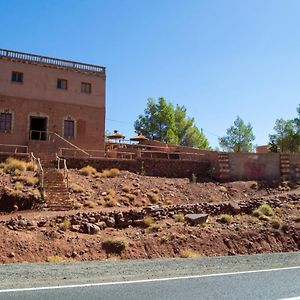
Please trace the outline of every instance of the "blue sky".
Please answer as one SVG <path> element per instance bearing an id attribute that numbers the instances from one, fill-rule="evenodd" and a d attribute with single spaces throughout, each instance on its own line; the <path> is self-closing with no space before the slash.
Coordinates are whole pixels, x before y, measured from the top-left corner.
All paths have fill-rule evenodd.
<path id="1" fill-rule="evenodd" d="M 107 68 L 106 128 L 109 132 L 118 129 L 128 137 L 134 135 L 133 124 L 139 114 L 143 113 L 148 97 L 158 98 L 162 96 L 175 104 L 185 105 L 189 115 L 196 119 L 197 126 L 202 128 L 213 147 L 218 145 L 218 136 L 222 136 L 238 115 L 252 124 L 257 144 L 266 144 L 277 118 L 293 118 L 296 114 L 296 108 L 300 102 L 300 1 L 286 0 L 178 0 L 52 0 L 44 1 L 26 0 L 2 0 L 0 4 L 0 48 L 15 50 L 102 65 Z"/>

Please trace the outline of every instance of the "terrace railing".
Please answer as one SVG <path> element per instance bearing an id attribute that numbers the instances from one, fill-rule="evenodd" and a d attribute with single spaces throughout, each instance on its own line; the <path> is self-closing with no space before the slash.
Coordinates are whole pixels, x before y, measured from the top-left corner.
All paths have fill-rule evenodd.
<path id="1" fill-rule="evenodd" d="M 56 153 L 57 166 L 58 170 L 63 169 L 63 174 L 65 182 L 66 182 L 67 188 L 69 188 L 69 179 L 68 170 L 67 166 L 66 159 L 64 159 L 60 158 Z M 61 164 L 62 162 L 62 166 L 61 168 Z"/>
<path id="2" fill-rule="evenodd" d="M 12 154 L 28 156 L 29 155 L 28 150 L 28 146 L 24 145 L 16 145 L 4 144 L 0 144 L 0 153 L 3 154 Z"/>
<path id="3" fill-rule="evenodd" d="M 6 57 L 11 59 L 15 59 L 32 62 L 33 63 L 39 63 L 60 67 L 67 68 L 84 71 L 100 73 L 105 73 L 105 67 L 77 62 L 60 59 L 32 54 L 3 49 L 0 49 L 0 57 Z"/>

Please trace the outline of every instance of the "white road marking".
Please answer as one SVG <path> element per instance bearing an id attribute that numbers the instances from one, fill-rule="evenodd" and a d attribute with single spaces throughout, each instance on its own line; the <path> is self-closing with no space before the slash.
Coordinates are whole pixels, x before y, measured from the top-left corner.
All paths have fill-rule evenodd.
<path id="1" fill-rule="evenodd" d="M 300 269 L 300 266 L 295 266 L 293 267 L 278 268 L 268 269 L 257 270 L 243 271 L 236 272 L 220 273 L 211 274 L 197 275 L 185 276 L 177 277 L 159 278 L 139 280 L 126 281 L 108 282 L 94 283 L 78 284 L 70 285 L 52 286 L 40 287 L 24 288 L 6 289 L 0 290 L 0 293 L 11 293 L 15 292 L 36 291 L 46 290 L 63 289 L 76 288 L 95 287 L 99 286 L 118 285 L 131 284 L 144 283 L 155 282 L 168 281 L 181 280 L 194 279 L 214 277 L 229 276 L 246 274 L 250 274 L 268 272 L 282 271 L 291 270 L 295 270 Z M 293 300 L 294 298 L 288 298 Z M 300 298 L 295 298 L 296 299 L 300 299 Z"/>
<path id="2" fill-rule="evenodd" d="M 281 300 L 300 300 L 300 296 L 296 297 L 288 298 L 278 299 Z"/>

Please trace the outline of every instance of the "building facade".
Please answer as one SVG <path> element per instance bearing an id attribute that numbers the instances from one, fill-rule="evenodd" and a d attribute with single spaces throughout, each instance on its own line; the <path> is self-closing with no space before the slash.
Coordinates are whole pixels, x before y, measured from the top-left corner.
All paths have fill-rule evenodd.
<path id="1" fill-rule="evenodd" d="M 106 75 L 104 67 L 35 55 L 0 49 L 0 144 L 28 145 L 48 141 L 51 134 L 55 133 L 60 137 L 83 149 L 104 150 L 105 116 L 105 89 Z"/>

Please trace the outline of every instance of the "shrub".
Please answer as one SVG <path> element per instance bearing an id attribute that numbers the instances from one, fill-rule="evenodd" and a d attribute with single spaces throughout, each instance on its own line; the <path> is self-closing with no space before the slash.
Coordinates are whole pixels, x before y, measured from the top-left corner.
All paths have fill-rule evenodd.
<path id="1" fill-rule="evenodd" d="M 29 171 L 36 171 L 37 170 L 37 166 L 36 163 L 32 162 L 28 162 L 26 165 L 26 170 Z"/>
<path id="2" fill-rule="evenodd" d="M 128 200 L 133 201 L 137 198 L 136 197 L 134 194 L 126 194 L 125 196 Z"/>
<path id="3" fill-rule="evenodd" d="M 18 190 L 22 190 L 24 187 L 23 183 L 18 181 L 15 183 L 15 189 Z"/>
<path id="4" fill-rule="evenodd" d="M 109 207 L 113 207 L 117 205 L 117 203 L 116 199 L 112 198 L 105 204 Z"/>
<path id="5" fill-rule="evenodd" d="M 97 203 L 91 200 L 89 200 L 84 202 L 84 206 L 90 208 L 95 208 L 97 204 L 95 204 Z"/>
<path id="6" fill-rule="evenodd" d="M 279 229 L 281 227 L 282 221 L 280 220 L 281 219 L 275 218 L 271 220 L 271 226 L 275 229 Z"/>
<path id="7" fill-rule="evenodd" d="M 83 206 L 84 205 L 77 201 L 75 202 L 74 203 L 73 207 L 74 205 L 74 209 L 81 209 Z"/>
<path id="8" fill-rule="evenodd" d="M 5 167 L 5 163 L 3 162 L 1 162 L 0 165 L 0 169 L 3 169 Z"/>
<path id="9" fill-rule="evenodd" d="M 39 181 L 38 177 L 28 176 L 22 175 L 24 176 L 20 176 L 18 180 L 22 181 L 23 182 L 27 185 L 30 186 L 34 186 L 38 184 L 39 182 Z"/>
<path id="10" fill-rule="evenodd" d="M 152 192 L 148 193 L 147 195 L 152 203 L 157 203 L 159 200 L 159 196 L 156 194 Z"/>
<path id="11" fill-rule="evenodd" d="M 119 254 L 128 246 L 128 242 L 127 240 L 123 238 L 118 237 L 116 238 L 109 238 L 103 241 L 102 244 L 102 248 L 108 253 L 114 253 Z"/>
<path id="12" fill-rule="evenodd" d="M 120 170 L 116 168 L 112 168 L 111 170 L 110 168 L 110 177 L 115 177 L 120 175 Z"/>
<path id="13" fill-rule="evenodd" d="M 267 204 L 265 203 L 261 205 L 258 208 L 253 211 L 253 215 L 258 218 L 262 220 L 264 220 L 269 221 L 270 219 L 269 217 L 274 215 L 274 212 L 272 208 Z"/>
<path id="14" fill-rule="evenodd" d="M 7 158 L 5 164 L 4 169 L 3 167 L 4 172 L 10 174 L 14 174 L 15 170 L 17 170 L 22 171 L 22 172 L 26 170 L 26 163 L 27 162 L 12 158 Z"/>
<path id="15" fill-rule="evenodd" d="M 185 217 L 183 213 L 179 213 L 175 215 L 174 218 L 175 222 L 184 222 L 185 221 Z"/>
<path id="16" fill-rule="evenodd" d="M 64 220 L 59 226 L 60 229 L 64 231 L 66 231 L 70 229 L 71 227 L 71 223 L 69 219 L 64 219 Z"/>
<path id="17" fill-rule="evenodd" d="M 182 250 L 180 253 L 180 257 L 183 258 L 196 258 L 201 256 L 200 254 L 192 249 L 184 249 L 186 250 Z"/>
<path id="18" fill-rule="evenodd" d="M 218 219 L 219 222 L 225 224 L 230 224 L 232 221 L 233 217 L 231 215 L 227 214 L 221 214 L 219 218 Z"/>
<path id="19" fill-rule="evenodd" d="M 93 167 L 89 165 L 85 167 L 84 167 L 79 170 L 79 174 L 85 176 L 89 176 L 93 174 L 96 174 L 97 172 L 97 170 Z"/>
<path id="20" fill-rule="evenodd" d="M 115 197 L 116 195 L 116 191 L 114 189 L 110 189 L 108 190 L 107 191 L 108 195 L 112 196 L 110 197 Z"/>
<path id="21" fill-rule="evenodd" d="M 148 227 L 152 226 L 154 222 L 151 216 L 145 216 L 143 220 L 144 223 L 146 227 Z"/>
<path id="22" fill-rule="evenodd" d="M 61 263 L 65 261 L 62 257 L 58 256 L 51 256 L 47 257 L 47 262 L 54 263 Z"/>
<path id="23" fill-rule="evenodd" d="M 76 183 L 71 183 L 69 187 L 70 190 L 75 193 L 79 193 L 84 191 L 84 188 L 80 185 Z"/>

